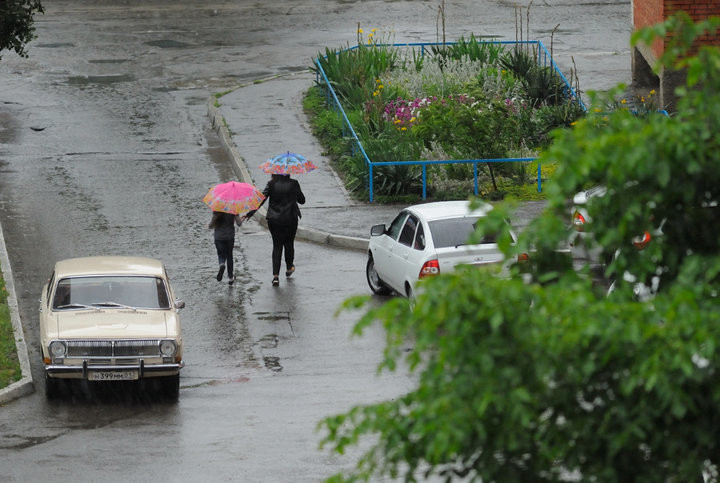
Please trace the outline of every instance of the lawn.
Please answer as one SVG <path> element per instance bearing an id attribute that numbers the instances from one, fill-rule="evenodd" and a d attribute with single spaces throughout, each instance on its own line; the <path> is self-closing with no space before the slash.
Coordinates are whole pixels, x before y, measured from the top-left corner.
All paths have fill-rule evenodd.
<path id="1" fill-rule="evenodd" d="M 14 335 L 7 298 L 8 295 L 4 280 L 0 275 L 0 388 L 3 388 L 20 379 L 22 375 L 14 339 Z"/>

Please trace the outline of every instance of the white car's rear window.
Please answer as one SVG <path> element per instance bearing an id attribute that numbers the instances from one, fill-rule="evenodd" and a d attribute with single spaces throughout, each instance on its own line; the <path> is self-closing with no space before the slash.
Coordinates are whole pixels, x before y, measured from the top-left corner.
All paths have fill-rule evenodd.
<path id="1" fill-rule="evenodd" d="M 59 280 L 57 286 L 53 300 L 53 309 L 60 310 L 80 309 L 86 306 L 124 306 L 136 308 L 159 309 L 170 309 L 170 304 L 167 289 L 164 282 L 161 278 L 149 276 L 95 276 L 91 277 L 72 277 Z"/>
<path id="2" fill-rule="evenodd" d="M 433 242 L 435 248 L 453 247 L 468 244 L 468 240 L 475 229 L 475 225 L 480 217 L 463 217 L 459 218 L 445 219 L 432 221 L 428 223 L 430 229 Z M 481 243 L 485 244 L 492 243 L 496 243 L 496 236 L 488 234 L 483 237 Z"/>

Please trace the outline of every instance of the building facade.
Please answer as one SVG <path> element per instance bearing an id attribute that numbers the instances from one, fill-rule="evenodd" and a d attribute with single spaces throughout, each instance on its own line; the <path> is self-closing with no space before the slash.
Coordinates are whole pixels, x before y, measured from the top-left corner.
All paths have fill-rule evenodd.
<path id="1" fill-rule="evenodd" d="M 657 39 L 653 45 L 638 45 L 633 48 L 632 55 L 632 81 L 636 90 L 647 89 L 653 89 L 657 91 L 658 107 L 667 109 L 670 113 L 675 111 L 676 99 L 674 91 L 676 87 L 685 83 L 685 72 L 671 71 L 663 68 L 657 73 L 653 72 L 653 68 L 664 51 L 668 39 Z M 633 26 L 635 30 L 662 22 L 678 11 L 684 11 L 695 21 L 703 20 L 713 16 L 720 16 L 720 0 L 632 0 Z M 720 35 L 707 35 L 698 39 L 697 45 L 715 45 L 720 46 Z"/>

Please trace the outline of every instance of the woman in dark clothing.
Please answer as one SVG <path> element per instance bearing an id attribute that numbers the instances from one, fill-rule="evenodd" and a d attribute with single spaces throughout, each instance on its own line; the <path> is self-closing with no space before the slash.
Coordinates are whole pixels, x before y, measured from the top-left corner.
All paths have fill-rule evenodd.
<path id="1" fill-rule="evenodd" d="M 266 218 L 273 242 L 272 259 L 273 278 L 272 282 L 273 286 L 279 286 L 279 275 L 283 250 L 286 268 L 286 277 L 290 277 L 295 270 L 294 261 L 294 241 L 298 225 L 298 220 L 301 216 L 298 204 L 305 204 L 305 197 L 297 180 L 293 179 L 288 175 L 272 174 L 271 179 L 267 184 L 263 192 L 266 198 L 269 202 Z M 251 217 L 256 210 L 248 213 L 247 218 Z"/>
<path id="2" fill-rule="evenodd" d="M 217 280 L 221 281 L 227 266 L 229 284 L 233 284 L 234 280 L 233 263 L 233 251 L 235 236 L 235 225 L 240 226 L 244 219 L 235 214 L 214 211 L 208 227 L 214 230 L 214 240 L 217 252 L 219 264 L 219 269 L 216 276 Z"/>

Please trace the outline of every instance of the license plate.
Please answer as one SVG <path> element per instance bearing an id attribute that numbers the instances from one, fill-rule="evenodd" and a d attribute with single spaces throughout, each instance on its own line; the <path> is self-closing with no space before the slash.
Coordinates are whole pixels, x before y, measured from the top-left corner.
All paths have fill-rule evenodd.
<path id="1" fill-rule="evenodd" d="M 129 371 L 90 371 L 88 374 L 88 380 L 95 381 L 114 381 L 133 380 L 137 380 L 139 376 L 137 371 Z"/>

